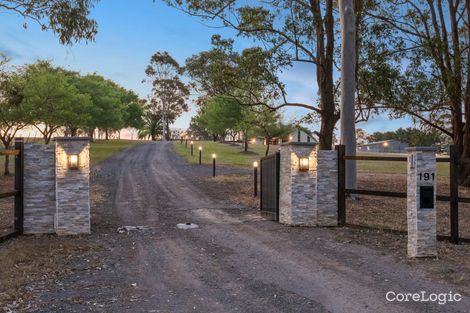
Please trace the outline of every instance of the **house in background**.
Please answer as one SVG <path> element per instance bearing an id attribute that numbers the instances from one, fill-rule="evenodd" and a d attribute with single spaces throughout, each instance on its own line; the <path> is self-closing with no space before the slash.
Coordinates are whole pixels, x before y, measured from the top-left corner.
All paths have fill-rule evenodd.
<path id="1" fill-rule="evenodd" d="M 405 153 L 406 149 L 409 145 L 406 143 L 401 142 L 397 140 L 391 139 L 392 140 L 387 140 L 359 145 L 357 147 L 357 151 L 362 152 L 368 152 L 389 153 Z"/>

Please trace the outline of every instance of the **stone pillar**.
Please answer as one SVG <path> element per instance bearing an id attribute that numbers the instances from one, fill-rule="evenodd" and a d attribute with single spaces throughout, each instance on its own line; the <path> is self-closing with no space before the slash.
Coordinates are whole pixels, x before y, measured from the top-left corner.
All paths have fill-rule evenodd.
<path id="1" fill-rule="evenodd" d="M 317 220 L 317 214 L 315 194 L 316 176 L 317 167 L 316 160 L 316 143 L 289 142 L 281 145 L 280 152 L 280 185 L 279 222 L 285 224 L 295 226 L 316 226 Z M 299 166 L 299 158 L 303 157 L 308 158 L 308 171 L 300 171 Z"/>
<path id="2" fill-rule="evenodd" d="M 90 169 L 89 160 L 89 138 L 69 137 L 55 138 L 56 146 L 56 210 L 55 229 L 57 234 L 62 235 L 79 234 L 90 233 L 90 211 L 89 178 Z M 78 169 L 71 169 L 69 165 L 71 155 L 78 156 Z"/>
<path id="3" fill-rule="evenodd" d="M 318 150 L 317 155 L 317 173 L 316 194 L 317 222 L 318 226 L 338 226 L 338 165 L 337 161 L 338 157 L 338 152 L 334 150 Z"/>
<path id="4" fill-rule="evenodd" d="M 436 163 L 436 149 L 432 147 L 414 147 L 408 149 L 407 196 L 408 246 L 407 244 L 408 257 L 429 257 L 437 255 L 436 246 Z"/>
<path id="5" fill-rule="evenodd" d="M 36 234 L 55 233 L 54 223 L 56 203 L 55 182 L 55 145 L 25 144 L 24 157 L 24 221 L 23 230 L 25 234 Z"/>

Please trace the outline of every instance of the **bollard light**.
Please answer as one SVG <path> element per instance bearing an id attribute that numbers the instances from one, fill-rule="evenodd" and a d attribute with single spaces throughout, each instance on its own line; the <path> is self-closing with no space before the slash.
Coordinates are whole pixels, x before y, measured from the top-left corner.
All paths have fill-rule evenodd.
<path id="1" fill-rule="evenodd" d="M 254 197 L 257 197 L 258 191 L 258 184 L 257 180 L 258 174 L 257 169 L 258 171 L 258 163 L 256 160 L 253 164 L 254 170 L 253 176 L 254 190 Z"/>
<path id="2" fill-rule="evenodd" d="M 289 141 L 292 141 L 293 140 L 293 136 L 289 136 Z"/>
<path id="3" fill-rule="evenodd" d="M 309 169 L 309 158 L 307 157 L 300 157 L 299 160 L 299 171 L 308 171 Z"/>
<path id="4" fill-rule="evenodd" d="M 78 170 L 79 166 L 79 155 L 77 154 L 72 154 L 68 155 L 68 168 L 72 170 Z"/>
<path id="5" fill-rule="evenodd" d="M 199 148 L 199 165 L 203 164 L 202 163 L 202 146 L 199 146 L 198 150 Z"/>
<path id="6" fill-rule="evenodd" d="M 194 142 L 192 140 L 190 143 L 190 148 L 191 156 L 193 156 L 193 146 Z"/>
<path id="7" fill-rule="evenodd" d="M 213 177 L 217 176 L 216 175 L 216 154 L 214 154 L 216 153 L 212 154 L 213 162 Z"/>
<path id="8" fill-rule="evenodd" d="M 256 138 L 253 138 L 251 141 L 252 144 L 255 144 L 256 142 Z"/>

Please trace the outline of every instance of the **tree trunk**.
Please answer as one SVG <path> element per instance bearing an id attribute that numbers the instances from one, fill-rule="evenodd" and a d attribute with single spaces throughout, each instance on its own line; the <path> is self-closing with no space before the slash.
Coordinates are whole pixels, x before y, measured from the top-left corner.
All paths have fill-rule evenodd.
<path id="1" fill-rule="evenodd" d="M 109 140 L 109 132 L 107 127 L 105 130 L 105 140 Z"/>
<path id="2" fill-rule="evenodd" d="M 340 141 L 345 146 L 345 153 L 349 156 L 356 156 L 355 117 L 355 88 L 356 84 L 355 80 L 356 68 L 356 37 L 354 4 L 353 0 L 339 0 L 341 28 L 341 36 L 342 40 L 341 49 L 341 115 Z M 349 189 L 356 189 L 357 183 L 356 160 L 348 160 L 346 163 L 346 187 Z"/>
<path id="3" fill-rule="evenodd" d="M 268 156 L 270 147 L 270 143 L 267 139 L 266 141 L 267 143 L 267 147 L 265 152 L 265 156 Z"/>
<path id="4" fill-rule="evenodd" d="M 244 152 L 248 152 L 248 138 L 246 130 L 244 133 Z"/>
<path id="5" fill-rule="evenodd" d="M 333 0 L 326 0 L 325 16 L 323 20 L 321 16 L 322 12 L 319 1 L 312 8 L 315 18 L 315 24 L 317 41 L 316 50 L 318 58 L 318 63 L 316 66 L 316 74 L 319 91 L 320 101 L 320 111 L 321 123 L 319 135 L 319 149 L 324 150 L 332 150 L 332 140 L 335 124 L 337 120 L 335 116 L 334 90 L 333 71 L 334 41 L 334 29 L 333 6 Z"/>

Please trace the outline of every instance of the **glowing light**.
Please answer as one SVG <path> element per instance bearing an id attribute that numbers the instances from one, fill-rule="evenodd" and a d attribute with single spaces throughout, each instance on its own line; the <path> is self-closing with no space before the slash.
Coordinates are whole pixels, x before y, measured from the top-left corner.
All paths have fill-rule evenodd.
<path id="1" fill-rule="evenodd" d="M 258 163 L 259 162 L 255 161 L 254 160 L 253 167 L 257 168 L 258 167 Z"/>
<path id="2" fill-rule="evenodd" d="M 76 170 L 78 169 L 79 165 L 79 159 L 77 154 L 73 154 L 68 156 L 68 161 L 69 169 Z"/>
<path id="3" fill-rule="evenodd" d="M 216 158 L 216 154 L 212 154 L 212 158 L 215 159 Z"/>
<path id="4" fill-rule="evenodd" d="M 199 146 L 198 150 L 199 148 L 200 152 L 202 150 L 202 146 Z"/>
<path id="5" fill-rule="evenodd" d="M 309 169 L 309 158 L 307 157 L 300 157 L 299 160 L 299 170 L 302 171 L 308 171 Z"/>

